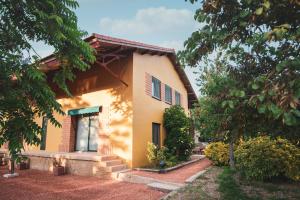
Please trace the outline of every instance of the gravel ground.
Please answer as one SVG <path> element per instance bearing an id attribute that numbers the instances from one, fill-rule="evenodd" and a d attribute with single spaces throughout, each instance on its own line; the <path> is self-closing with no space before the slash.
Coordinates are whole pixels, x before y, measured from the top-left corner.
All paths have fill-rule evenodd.
<path id="1" fill-rule="evenodd" d="M 186 179 L 200 171 L 203 170 L 208 167 L 212 164 L 210 160 L 206 158 L 192 164 L 188 165 L 176 170 L 163 174 L 153 173 L 155 172 L 137 171 L 135 170 L 128 172 L 136 175 L 153 178 L 170 182 L 180 183 L 184 183 Z"/>
<path id="2" fill-rule="evenodd" d="M 145 185 L 114 181 L 115 180 L 105 180 L 94 177 L 87 177 L 70 175 L 60 176 L 58 177 L 54 176 L 50 173 L 34 170 L 28 170 L 18 171 L 21 175 L 15 178 L 5 179 L 2 175 L 7 172 L 6 168 L 0 166 L 0 200 L 59 200 L 61 199 L 66 200 L 78 200 L 85 199 L 94 200 L 98 199 L 105 200 L 112 200 L 116 199 L 121 200 L 150 200 L 159 199 L 166 194 L 165 193 L 155 190 L 149 188 Z"/>

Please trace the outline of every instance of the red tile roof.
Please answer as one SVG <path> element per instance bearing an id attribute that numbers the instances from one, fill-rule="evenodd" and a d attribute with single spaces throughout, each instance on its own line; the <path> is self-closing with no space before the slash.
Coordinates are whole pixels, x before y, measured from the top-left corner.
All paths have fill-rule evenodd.
<path id="1" fill-rule="evenodd" d="M 166 48 L 153 45 L 151 45 L 135 41 L 127 40 L 113 37 L 109 36 L 102 35 L 95 33 L 93 33 L 92 36 L 93 36 L 99 40 L 99 41 L 111 43 L 120 44 L 131 47 L 141 48 L 149 50 L 160 51 L 168 53 L 175 53 L 175 50 L 170 48 Z"/>

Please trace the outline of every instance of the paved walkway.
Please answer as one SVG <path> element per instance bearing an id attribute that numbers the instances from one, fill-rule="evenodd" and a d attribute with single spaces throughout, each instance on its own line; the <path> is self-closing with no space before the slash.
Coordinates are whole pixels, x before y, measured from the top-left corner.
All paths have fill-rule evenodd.
<path id="1" fill-rule="evenodd" d="M 87 177 L 68 175 L 56 177 L 49 173 L 35 170 L 31 170 L 17 171 L 21 174 L 19 177 L 8 179 L 2 177 L 2 175 L 8 171 L 4 167 L 0 167 L 0 200 L 19 200 L 17 199 L 26 200 L 62 200 L 60 199 L 69 200 L 79 200 L 83 199 L 96 200 L 100 199 L 103 200 L 113 200 L 117 199 L 132 200 L 150 200 L 158 199 L 165 195 L 166 193 L 149 188 L 147 185 L 121 182 L 110 180 L 105 180 L 94 177 Z"/>
<path id="2" fill-rule="evenodd" d="M 168 172 L 169 173 L 162 174 L 151 172 L 142 171 L 138 171 L 134 170 L 127 172 L 128 173 L 140 176 L 153 178 L 158 180 L 170 182 L 179 183 L 185 183 L 186 180 L 190 177 L 194 175 L 200 171 L 205 169 L 211 165 L 211 161 L 206 158 L 192 164 L 188 165 L 176 170 Z"/>

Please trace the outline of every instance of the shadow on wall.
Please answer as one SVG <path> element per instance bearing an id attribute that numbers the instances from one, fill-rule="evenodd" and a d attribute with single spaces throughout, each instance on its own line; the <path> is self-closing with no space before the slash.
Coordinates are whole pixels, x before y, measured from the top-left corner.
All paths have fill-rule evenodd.
<path id="1" fill-rule="evenodd" d="M 130 151 L 130 146 L 132 143 L 132 135 L 131 137 L 132 131 L 132 98 L 130 89 L 120 83 L 121 84 L 117 87 L 110 89 L 110 93 L 113 97 L 113 101 L 111 102 L 110 109 L 110 138 L 111 146 L 114 152 L 124 153 L 123 155 L 118 155 L 128 160 L 131 159 L 131 154 L 129 159 L 127 154 L 126 156 L 125 153 L 126 152 Z"/>
<path id="2" fill-rule="evenodd" d="M 103 110 L 99 114 L 99 139 L 100 147 L 102 144 L 103 151 L 109 152 L 113 151 L 122 157 L 127 159 L 132 141 L 131 132 L 132 134 L 132 90 L 131 86 L 127 87 L 114 77 L 102 68 L 98 66 L 93 66 L 85 72 L 79 72 L 76 74 L 77 78 L 74 82 L 68 84 L 71 92 L 74 96 L 69 98 L 57 91 L 57 97 L 60 98 L 60 102 L 65 112 L 71 109 L 90 107 L 92 103 L 86 101 L 82 97 L 83 94 L 101 91 L 105 91 L 104 96 L 98 96 L 102 99 L 90 99 L 94 102 L 99 102 L 98 106 L 103 106 Z M 123 80 L 128 81 L 132 79 L 131 74 L 126 72 L 126 70 L 131 70 L 127 67 L 132 61 L 129 59 L 123 59 L 119 62 L 112 63 L 109 68 L 117 74 L 121 76 Z M 105 105 L 109 105 L 106 111 Z"/>
<path id="3" fill-rule="evenodd" d="M 60 103 L 63 109 L 67 112 L 69 110 L 77 108 L 82 108 L 89 107 L 90 105 L 90 104 L 82 99 L 82 97 L 78 96 L 74 96 L 76 97 L 66 98 L 68 99 L 63 99 Z"/>

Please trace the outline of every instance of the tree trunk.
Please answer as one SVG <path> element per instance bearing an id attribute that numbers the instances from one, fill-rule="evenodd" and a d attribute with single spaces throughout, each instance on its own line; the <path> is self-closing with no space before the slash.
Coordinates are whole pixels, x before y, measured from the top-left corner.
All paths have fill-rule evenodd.
<path id="1" fill-rule="evenodd" d="M 13 174 L 14 174 L 15 170 L 15 164 L 14 159 L 11 158 L 10 163 L 11 167 L 10 165 L 10 173 Z"/>
<path id="2" fill-rule="evenodd" d="M 230 139 L 229 148 L 229 164 L 231 169 L 234 169 L 235 168 L 234 155 L 234 143 L 232 138 Z"/>

